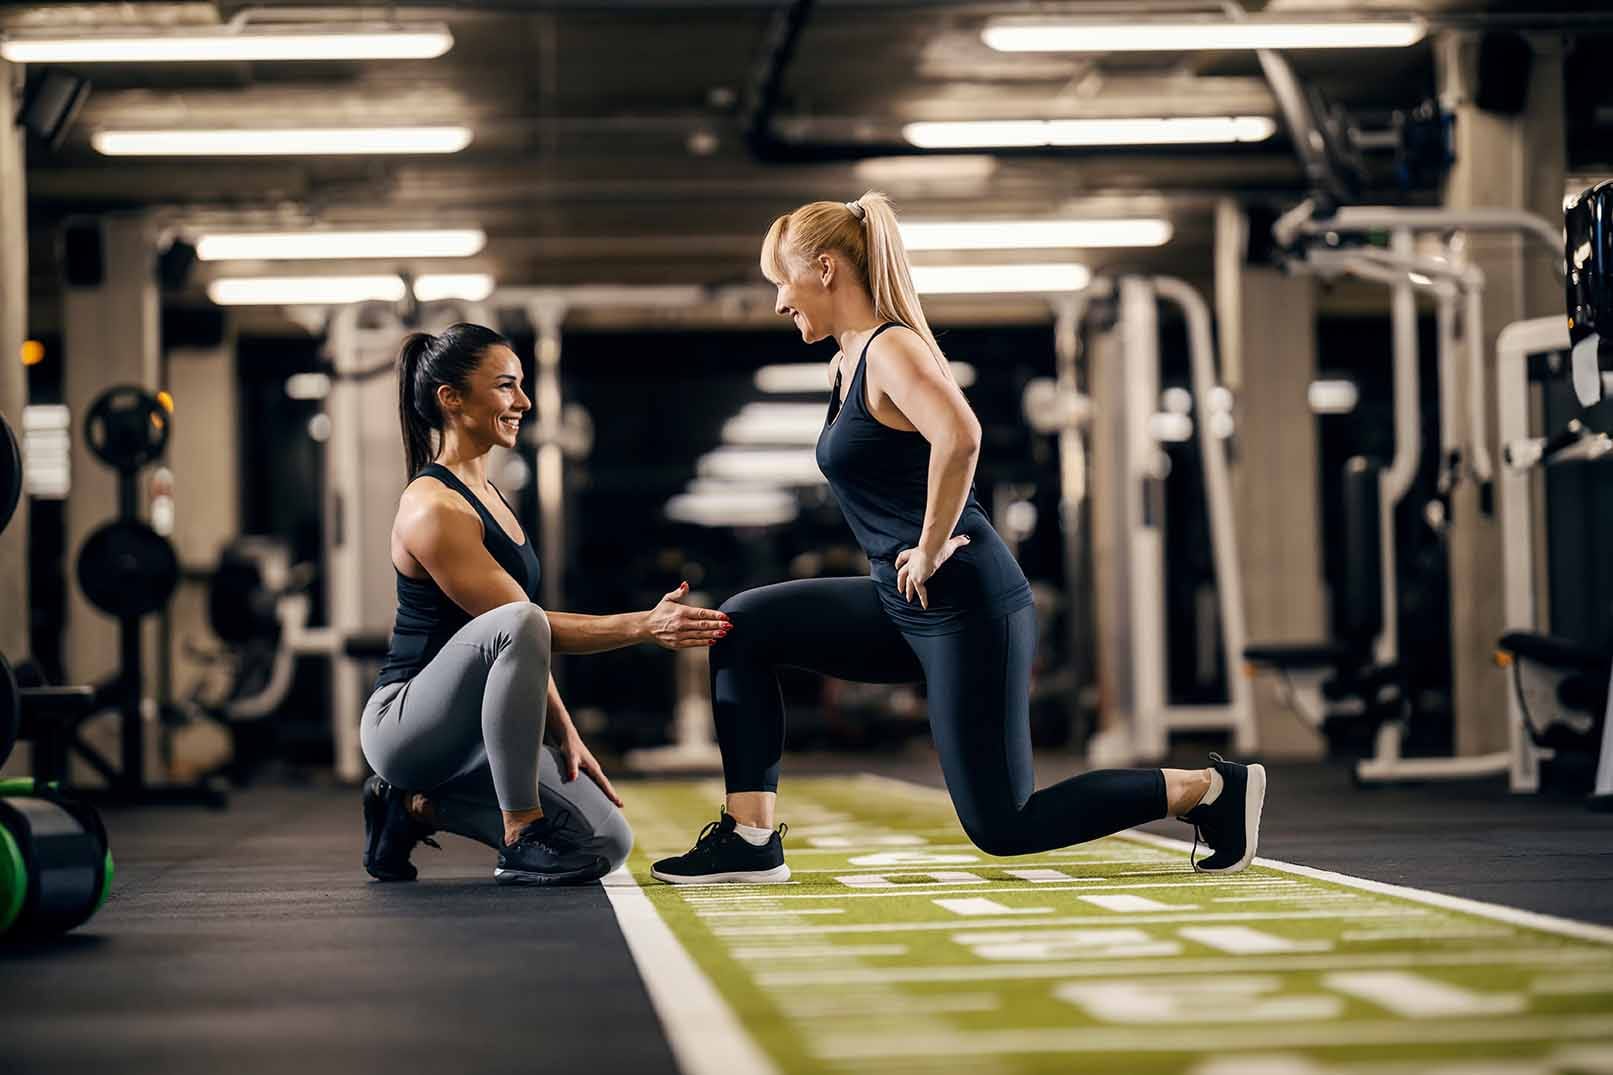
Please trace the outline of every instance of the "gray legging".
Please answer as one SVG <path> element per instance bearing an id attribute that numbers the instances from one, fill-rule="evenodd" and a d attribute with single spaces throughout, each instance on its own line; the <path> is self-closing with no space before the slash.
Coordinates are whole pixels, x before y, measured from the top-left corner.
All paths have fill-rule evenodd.
<path id="1" fill-rule="evenodd" d="M 551 631 L 544 611 L 528 602 L 514 602 L 470 620 L 412 680 L 379 686 L 366 704 L 361 723 L 361 747 L 372 769 L 393 785 L 428 795 L 440 827 L 496 848 L 502 847 L 504 810 L 519 811 L 541 806 L 546 816 L 564 820 L 567 831 L 587 849 L 606 858 L 614 869 L 625 861 L 632 847 L 632 832 L 620 811 L 586 774 L 562 784 L 559 750 L 542 745 L 550 664 Z"/>

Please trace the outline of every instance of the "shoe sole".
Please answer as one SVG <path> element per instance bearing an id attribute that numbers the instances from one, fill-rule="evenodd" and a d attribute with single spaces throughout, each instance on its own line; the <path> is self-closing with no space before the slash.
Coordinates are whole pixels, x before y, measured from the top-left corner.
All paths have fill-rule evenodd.
<path id="1" fill-rule="evenodd" d="M 1248 780 L 1245 792 L 1245 848 L 1243 856 L 1233 865 L 1220 868 L 1206 869 L 1201 865 L 1196 868 L 1201 872 L 1220 874 L 1240 872 L 1249 866 L 1257 854 L 1260 823 L 1267 786 L 1266 772 L 1262 764 L 1253 764 L 1248 767 Z"/>
<path id="2" fill-rule="evenodd" d="M 493 875 L 495 883 L 503 885 L 548 886 L 584 884 L 598 881 L 607 871 L 594 867 L 587 870 L 558 874 L 541 873 L 500 868 L 496 868 Z"/>
<path id="3" fill-rule="evenodd" d="M 781 864 L 766 871 L 737 871 L 725 873 L 702 875 L 680 875 L 664 873 L 653 867 L 650 876 L 660 881 L 671 884 L 747 883 L 756 884 L 776 884 L 788 881 L 791 875 L 788 864 Z"/>

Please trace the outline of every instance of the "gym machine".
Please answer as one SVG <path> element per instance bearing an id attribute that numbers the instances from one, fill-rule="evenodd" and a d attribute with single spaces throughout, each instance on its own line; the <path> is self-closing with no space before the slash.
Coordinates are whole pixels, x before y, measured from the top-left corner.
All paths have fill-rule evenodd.
<path id="1" fill-rule="evenodd" d="M 1108 615 L 1099 617 L 1097 644 L 1107 722 L 1088 744 L 1088 759 L 1095 765 L 1125 765 L 1163 760 L 1173 731 L 1226 731 L 1241 755 L 1258 749 L 1252 691 L 1238 664 L 1246 639 L 1243 593 L 1225 438 L 1216 433 L 1217 418 L 1226 419 L 1226 389 L 1218 384 L 1210 312 L 1202 297 L 1184 282 L 1169 277 L 1122 277 L 1115 281 L 1098 280 L 1081 295 L 1055 298 L 1058 378 L 1026 386 L 1025 413 L 1034 429 L 1059 435 L 1066 562 L 1076 566 L 1069 584 L 1080 585 L 1082 503 L 1086 497 L 1086 434 L 1097 433 L 1092 455 L 1112 491 L 1113 512 L 1095 538 L 1115 560 L 1098 577 Z M 1193 428 L 1198 436 L 1216 582 L 1216 605 L 1222 636 L 1222 665 L 1229 696 L 1225 703 L 1173 706 L 1167 697 L 1163 491 L 1167 476 L 1156 418 L 1160 399 L 1160 303 L 1176 306 L 1185 318 L 1189 346 Z M 1080 394 L 1076 371 L 1093 319 L 1084 315 L 1099 301 L 1112 303 L 1118 370 L 1094 378 L 1093 396 Z"/>
<path id="2" fill-rule="evenodd" d="M 1291 252 L 1290 269 L 1324 276 L 1349 275 L 1387 285 L 1391 290 L 1396 449 L 1389 468 L 1378 473 L 1376 496 L 1359 485 L 1364 472 L 1346 476 L 1346 488 L 1356 491 L 1345 527 L 1355 532 L 1365 516 L 1377 523 L 1376 549 L 1354 546 L 1341 599 L 1352 634 L 1373 636 L 1369 661 L 1359 636 L 1309 645 L 1255 645 L 1244 652 L 1249 664 L 1283 674 L 1287 699 L 1300 715 L 1332 736 L 1340 726 L 1367 724 L 1374 734 L 1374 754 L 1358 763 L 1356 777 L 1364 783 L 1471 778 L 1512 772 L 1524 735 L 1515 725 L 1509 729 L 1510 749 L 1486 755 L 1406 758 L 1402 749 L 1415 708 L 1407 684 L 1398 635 L 1399 602 L 1394 513 L 1409 493 L 1422 458 L 1415 294 L 1420 287 L 1434 293 L 1437 309 L 1441 411 L 1440 497 L 1429 505 L 1424 518 L 1438 530 L 1448 525 L 1444 506 L 1455 483 L 1469 478 L 1480 485 L 1482 502 L 1489 502 L 1494 475 L 1483 397 L 1487 360 L 1482 341 L 1482 304 L 1485 280 L 1477 268 L 1465 263 L 1465 243 L 1444 237 L 1480 231 L 1512 232 L 1549 247 L 1555 262 L 1561 240 L 1548 221 L 1522 211 L 1421 209 L 1351 206 L 1319 218 L 1310 199 L 1280 218 L 1273 230 L 1279 247 Z M 1468 356 L 1467 438 L 1461 438 L 1457 417 L 1464 408 L 1452 393 L 1457 367 L 1458 333 Z M 1443 244 L 1438 255 L 1419 254 L 1415 240 L 1419 234 Z M 1375 603 L 1361 593 L 1360 579 L 1377 579 L 1380 596 Z M 1363 244 L 1366 235 L 1387 232 L 1391 239 L 1388 249 Z"/>
<path id="3" fill-rule="evenodd" d="M 1543 764 L 1573 754 L 1596 759 L 1590 804 L 1596 809 L 1613 811 L 1613 652 L 1539 631 L 1541 604 L 1536 597 L 1535 514 L 1543 499 L 1541 468 L 1570 463 L 1613 466 L 1613 437 L 1590 431 L 1578 417 L 1553 435 L 1530 436 L 1531 367 L 1542 359 L 1566 370 L 1580 408 L 1602 407 L 1613 397 L 1613 346 L 1601 333 L 1613 318 L 1613 180 L 1590 187 L 1566 205 L 1567 319 L 1551 317 L 1513 323 L 1501 333 L 1497 351 L 1498 432 L 1504 459 L 1502 510 L 1506 630 L 1498 645 L 1498 658 L 1510 674 L 1509 719 L 1517 739 L 1510 784 L 1515 792 L 1537 790 Z"/>
<path id="4" fill-rule="evenodd" d="M 81 925 L 103 905 L 111 890 L 115 869 L 104 826 L 95 810 L 80 798 L 63 792 L 56 782 L 25 778 L 0 781 L 0 943 L 46 938 Z M 0 766 L 4 765 L 19 737 L 38 739 L 54 735 L 56 725 L 77 721 L 93 711 L 96 693 L 89 687 L 50 688 L 34 686 L 20 688 L 9 662 L 0 653 Z M 10 424 L 0 414 L 0 531 L 9 523 L 19 503 L 23 482 L 21 457 Z"/>

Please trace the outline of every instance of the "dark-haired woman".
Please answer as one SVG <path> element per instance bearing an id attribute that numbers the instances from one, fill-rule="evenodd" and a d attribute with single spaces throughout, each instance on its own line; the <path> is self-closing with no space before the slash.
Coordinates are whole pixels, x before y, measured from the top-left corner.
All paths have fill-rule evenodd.
<path id="1" fill-rule="evenodd" d="M 400 415 L 409 479 L 392 528 L 390 554 L 397 577 L 398 608 L 388 656 L 362 717 L 361 744 L 375 774 L 364 788 L 365 868 L 379 880 L 413 880 L 412 848 L 439 829 L 471 837 L 499 851 L 494 878 L 501 883 L 562 884 L 593 881 L 625 861 L 633 840 L 615 792 L 573 725 L 550 674 L 551 653 L 595 653 L 650 641 L 670 649 L 710 645 L 730 629 L 719 612 L 684 606 L 685 583 L 647 612 L 600 616 L 547 612 L 535 604 L 540 564 L 513 511 L 486 476 L 486 459 L 493 446 L 513 447 L 530 401 L 523 391 L 521 363 L 503 338 L 488 328 L 461 323 L 435 336 L 419 333 L 405 340 L 398 359 Z"/>
<path id="2" fill-rule="evenodd" d="M 1093 771 L 1035 790 L 1029 731 L 1029 681 L 1037 628 L 1029 585 L 974 496 L 973 480 L 982 432 L 925 319 L 912 280 L 895 213 L 883 195 L 871 191 L 855 202 L 813 202 L 775 220 L 763 246 L 762 271 L 777 288 L 776 307 L 808 343 L 834 337 L 840 348 L 827 370 L 833 396 L 817 446 L 817 461 L 871 565 L 870 577 L 798 580 L 743 592 L 724 604 L 738 630 L 712 650 L 713 702 L 727 791 L 722 817 L 708 825 L 690 852 L 654 863 L 652 876 L 671 883 L 786 881 L 780 832 L 773 831 L 785 723 L 776 670 L 787 665 L 854 681 L 892 683 L 925 680 L 930 726 L 950 795 L 966 835 L 989 855 L 1025 855 L 1083 842 L 1171 814 L 1197 826 L 1215 852 L 1194 867 L 1233 873 L 1254 859 L 1265 788 L 1264 768 L 1213 760 L 1201 770 L 1139 769 Z"/>

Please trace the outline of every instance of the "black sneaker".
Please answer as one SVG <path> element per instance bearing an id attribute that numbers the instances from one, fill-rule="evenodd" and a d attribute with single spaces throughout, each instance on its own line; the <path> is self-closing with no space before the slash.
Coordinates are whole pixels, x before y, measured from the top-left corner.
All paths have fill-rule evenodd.
<path id="1" fill-rule="evenodd" d="M 706 824 L 692 850 L 682 855 L 660 860 L 652 866 L 651 876 L 661 881 L 676 884 L 733 882 L 738 883 L 782 883 L 789 879 L 790 871 L 783 857 L 782 838 L 787 832 L 787 826 L 780 826 L 763 846 L 752 845 L 737 833 L 735 819 L 724 811 L 719 820 Z"/>
<path id="2" fill-rule="evenodd" d="M 609 862 L 605 858 L 584 851 L 566 827 L 568 816 L 563 810 L 529 823 L 512 844 L 506 844 L 499 854 L 494 876 L 495 882 L 503 884 L 554 885 L 581 884 L 597 880 L 609 872 Z"/>
<path id="3" fill-rule="evenodd" d="M 417 871 L 410 859 L 414 847 L 421 842 L 441 848 L 431 836 L 436 831 L 410 817 L 407 808 L 410 792 L 391 785 L 378 775 L 372 775 L 363 784 L 363 811 L 365 834 L 364 867 L 371 876 L 382 881 L 410 881 L 416 879 Z"/>
<path id="4" fill-rule="evenodd" d="M 1200 836 L 1214 853 L 1202 860 L 1192 861 L 1196 871 L 1233 873 L 1245 869 L 1256 856 L 1260 822 L 1267 785 L 1265 768 L 1260 764 L 1248 765 L 1227 762 L 1213 752 L 1209 757 L 1223 780 L 1223 790 L 1211 805 L 1194 807 L 1180 818 L 1195 827 L 1195 845 L 1190 857 L 1195 856 Z"/>

